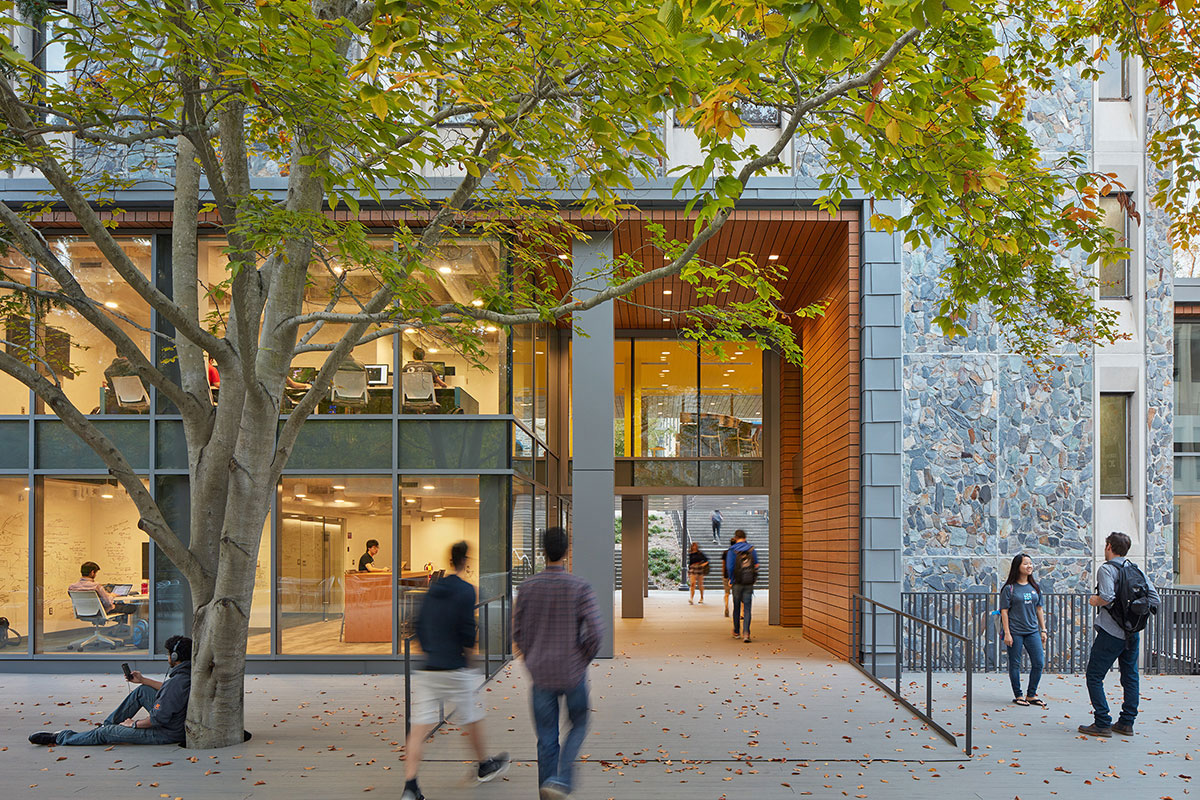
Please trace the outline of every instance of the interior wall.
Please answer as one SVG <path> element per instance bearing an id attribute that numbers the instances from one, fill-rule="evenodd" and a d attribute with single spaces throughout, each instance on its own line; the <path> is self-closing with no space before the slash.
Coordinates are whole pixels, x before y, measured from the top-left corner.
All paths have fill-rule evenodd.
<path id="1" fill-rule="evenodd" d="M 467 576 L 476 582 L 479 551 L 478 519 L 445 516 L 439 518 L 415 516 L 411 522 L 412 534 L 410 538 L 410 570 L 421 570 L 426 563 L 431 563 L 434 570 L 444 570 L 448 573 L 452 571 L 450 563 L 450 546 L 463 539 L 468 542 L 469 571 Z"/>
<path id="2" fill-rule="evenodd" d="M 860 516 L 859 512 L 860 474 L 859 281 L 857 221 L 848 220 L 846 237 L 837 237 L 823 259 L 825 267 L 812 275 L 805 288 L 803 303 L 829 301 L 825 315 L 803 321 L 802 336 L 806 364 L 799 377 L 801 408 L 800 489 L 803 500 L 800 525 L 783 526 L 783 549 L 792 571 L 801 570 L 800 591 L 795 593 L 784 576 L 781 615 L 786 624 L 797 624 L 802 615 L 807 639 L 842 657 L 848 656 L 851 625 L 851 597 L 859 589 Z M 795 495 L 792 459 L 786 458 L 786 446 L 781 481 L 785 481 L 785 506 L 794 510 L 801 500 Z M 797 407 L 796 380 L 784 373 L 784 417 Z M 789 545 L 798 545 L 803 553 L 803 567 L 795 563 Z"/>
<path id="3" fill-rule="evenodd" d="M 113 499 L 106 500 L 95 496 L 84 496 L 96 486 L 48 479 L 44 483 L 41 587 L 44 600 L 42 612 L 42 631 L 51 632 L 81 627 L 74 614 L 67 588 L 80 579 L 80 564 L 90 560 L 100 565 L 97 580 L 101 583 L 132 583 L 136 592 L 142 584 L 142 546 L 148 539 L 137 527 L 138 516 L 136 507 L 123 491 L 115 488 Z"/>

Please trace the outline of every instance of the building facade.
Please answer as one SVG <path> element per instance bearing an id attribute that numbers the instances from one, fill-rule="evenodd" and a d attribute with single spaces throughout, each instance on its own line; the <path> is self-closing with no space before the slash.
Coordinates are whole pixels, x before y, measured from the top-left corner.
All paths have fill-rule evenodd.
<path id="1" fill-rule="evenodd" d="M 553 523 L 572 528 L 572 569 L 592 581 L 609 615 L 641 616 L 652 507 L 671 508 L 683 535 L 708 544 L 743 526 L 755 531 L 767 561 L 768 622 L 804 627 L 806 637 L 842 657 L 849 653 L 853 593 L 898 605 L 901 592 L 996 590 L 1014 554 L 1029 553 L 1048 590 L 1088 591 L 1108 531 L 1129 533 L 1135 557 L 1159 583 L 1196 582 L 1190 499 L 1173 497 L 1172 370 L 1180 381 L 1179 324 L 1172 325 L 1172 264 L 1164 217 L 1149 205 L 1145 131 L 1156 122 L 1134 63 L 1119 61 L 1096 83 L 1070 73 L 1030 105 L 1029 121 L 1049 161 L 1071 150 L 1087 153 L 1094 169 L 1118 173 L 1128 197 L 1109 199 L 1110 222 L 1126 238 L 1132 254 L 1101 272 L 1101 300 L 1119 312 L 1124 340 L 1089 353 L 1058 353 L 1050 369 L 1037 371 L 1011 350 L 985 307 L 971 317 L 968 337 L 948 340 L 932 327 L 945 253 L 904 248 L 899 236 L 870 229 L 870 197 L 851 198 L 834 216 L 814 208 L 820 162 L 801 142 L 789 156 L 790 174 L 756 180 L 736 214 L 700 254 L 713 262 L 745 251 L 788 267 L 779 287 L 785 307 L 827 302 L 825 315 L 796 322 L 806 361 L 803 370 L 739 341 L 697 346 L 678 337 L 683 315 L 697 300 L 677 278 L 645 285 L 629 299 L 580 314 L 577 337 L 565 325 L 485 331 L 483 363 L 473 363 L 413 330 L 379 338 L 355 350 L 356 375 L 342 376 L 303 431 L 264 528 L 249 640 L 249 669 L 394 670 L 421 590 L 447 564 L 449 543 L 466 537 L 479 555 L 473 577 L 493 619 L 503 620 L 522 579 L 540 568 L 536 534 Z M 139 528 L 132 504 L 89 451 L 24 387 L 0 375 L 0 612 L 21 637 L 0 648 L 0 669 L 88 669 L 99 659 L 151 658 L 162 640 L 188 626 L 187 586 Z M 177 525 L 187 520 L 186 461 L 179 416 L 151 390 L 124 378 L 110 345 L 67 311 L 35 321 L 12 315 L 5 322 L 9 342 L 38 325 L 45 358 L 70 373 L 66 394 L 118 444 Z M 683 237 L 690 224 L 664 173 L 662 180 L 638 187 L 635 210 L 559 255 L 581 278 L 616 255 L 647 254 L 650 224 Z M 65 211 L 48 211 L 37 222 L 82 283 L 130 319 L 129 332 L 148 353 L 162 321 L 130 295 Z M 148 184 L 122 192 L 119 230 L 127 249 L 165 293 L 171 286 L 169 197 Z M 128 613 L 110 649 L 67 591 L 85 560 L 100 564 L 99 580 L 129 593 Z M 503 242 L 462 238 L 437 269 L 497 282 L 509 268 Z M 415 359 L 429 362 L 444 382 L 432 409 L 417 407 L 401 376 Z M 364 212 L 386 248 L 390 229 L 415 223 L 402 199 Z M 12 175 L 0 182 L 6 200 L 39 199 L 45 185 L 30 175 Z M 667 118 L 663 135 L 681 163 L 695 147 L 690 133 Z M 324 304 L 330 296 L 330 275 L 315 268 L 305 303 Z M 368 540 L 378 544 L 374 562 L 392 570 L 383 580 L 357 570 Z M 202 255 L 216 284 L 223 269 L 221 241 L 213 238 Z M 296 359 L 291 379 L 302 387 L 321 357 L 312 353 Z M 286 185 L 265 166 L 257 188 L 281 195 Z M 620 508 L 621 599 L 616 601 L 616 508 Z M 488 628 L 492 653 L 508 649 L 502 624 Z M 766 116 L 749 135 L 768 137 L 781 120 Z M 336 274 L 370 282 L 369 274 L 345 263 Z M 458 301 L 456 283 L 430 285 Z M 34 274 L 11 256 L 9 274 Z M 711 516 L 725 514 L 720 536 Z"/>

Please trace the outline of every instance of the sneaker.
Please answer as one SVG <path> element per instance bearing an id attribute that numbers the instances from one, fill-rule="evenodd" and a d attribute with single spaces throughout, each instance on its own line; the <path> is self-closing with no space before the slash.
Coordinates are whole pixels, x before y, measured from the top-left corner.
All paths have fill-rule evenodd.
<path id="1" fill-rule="evenodd" d="M 401 793 L 401 800 L 425 800 L 425 796 L 421 793 L 419 789 L 415 790 L 407 788 Z"/>
<path id="2" fill-rule="evenodd" d="M 549 782 L 540 787 L 539 794 L 539 800 L 564 800 L 568 797 L 569 793 L 561 784 L 553 783 Z"/>
<path id="3" fill-rule="evenodd" d="M 739 631 L 735 630 L 732 633 L 732 637 L 735 639 L 741 638 L 741 634 Z"/>
<path id="4" fill-rule="evenodd" d="M 1091 736 L 1106 738 L 1111 738 L 1113 729 L 1109 727 L 1101 728 L 1094 724 L 1090 725 L 1082 725 L 1078 726 L 1078 731 L 1083 734 Z"/>
<path id="5" fill-rule="evenodd" d="M 28 737 L 29 742 L 36 745 L 52 746 L 57 744 L 57 732 L 44 731 L 40 731 L 33 734 Z"/>
<path id="6" fill-rule="evenodd" d="M 744 644 L 745 643 L 750 643 L 751 639 L 749 635 L 746 635 L 743 639 Z"/>
<path id="7" fill-rule="evenodd" d="M 1132 725 L 1128 725 L 1118 722 L 1112 726 L 1111 730 L 1116 733 L 1126 736 L 1131 736 L 1135 733 Z"/>
<path id="8" fill-rule="evenodd" d="M 502 752 L 478 764 L 477 775 L 477 781 L 480 783 L 488 782 L 504 774 L 509 769 L 510 763 L 510 758 L 506 752 Z"/>

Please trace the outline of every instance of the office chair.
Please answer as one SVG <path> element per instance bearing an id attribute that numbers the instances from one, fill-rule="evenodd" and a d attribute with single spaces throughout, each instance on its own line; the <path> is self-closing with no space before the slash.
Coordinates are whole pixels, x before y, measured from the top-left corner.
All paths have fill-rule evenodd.
<path id="1" fill-rule="evenodd" d="M 403 372 L 401 378 L 402 400 L 402 409 L 404 413 L 427 413 L 436 412 L 439 408 L 436 396 L 435 386 L 432 373 L 424 370 L 415 370 L 411 372 Z"/>
<path id="2" fill-rule="evenodd" d="M 135 375 L 128 376 L 114 376 L 110 379 L 119 409 L 141 412 L 147 412 L 149 408 L 149 399 L 148 394 L 139 377 Z"/>
<path id="3" fill-rule="evenodd" d="M 75 615 L 78 620 L 92 624 L 95 628 L 90 636 L 72 643 L 68 645 L 67 650 L 83 650 L 86 646 L 95 642 L 106 644 L 112 649 L 116 649 L 121 643 L 116 640 L 103 635 L 99 630 L 114 621 L 106 612 L 97 592 L 93 590 L 68 590 Z"/>
<path id="4" fill-rule="evenodd" d="M 349 406 L 366 406 L 369 401 L 369 393 L 367 381 L 367 374 L 364 370 L 346 369 L 339 368 L 334 375 L 331 387 L 331 403 Z"/>

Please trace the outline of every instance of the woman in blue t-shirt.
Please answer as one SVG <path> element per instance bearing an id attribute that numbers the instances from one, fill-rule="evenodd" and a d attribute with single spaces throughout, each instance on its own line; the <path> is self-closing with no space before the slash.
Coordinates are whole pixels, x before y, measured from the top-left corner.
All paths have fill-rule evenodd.
<path id="1" fill-rule="evenodd" d="M 1007 580 L 1000 592 L 1000 613 L 1008 659 L 1010 678 L 1014 695 L 1014 703 L 1023 706 L 1035 705 L 1045 708 L 1045 704 L 1037 695 L 1037 689 L 1045 663 L 1044 644 L 1046 629 L 1042 598 L 1037 582 L 1033 577 L 1033 564 L 1029 555 L 1019 554 L 1013 558 Z M 1027 692 L 1022 696 L 1020 677 L 1021 649 L 1029 654 L 1031 667 Z"/>

